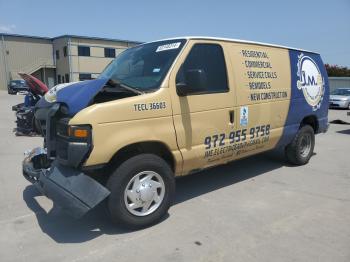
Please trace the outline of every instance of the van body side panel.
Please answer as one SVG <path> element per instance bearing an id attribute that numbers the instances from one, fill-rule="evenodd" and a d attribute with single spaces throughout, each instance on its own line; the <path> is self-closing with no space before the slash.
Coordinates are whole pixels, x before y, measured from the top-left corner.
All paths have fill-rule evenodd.
<path id="1" fill-rule="evenodd" d="M 235 105 L 235 129 L 241 131 L 241 138 L 239 142 L 233 143 L 233 154 L 232 159 L 237 159 L 257 153 L 272 149 L 276 146 L 282 135 L 287 117 L 290 104 L 291 90 L 290 86 L 291 82 L 289 55 L 288 49 L 255 45 L 251 44 L 230 43 L 230 57 L 233 68 L 232 74 L 235 81 L 234 91 L 237 101 Z M 243 130 L 246 130 L 246 137 L 242 136 Z M 244 116 L 243 110 L 246 110 L 246 116 Z"/>
<path id="2" fill-rule="evenodd" d="M 224 163 L 247 156 L 272 149 L 276 146 L 282 135 L 290 106 L 291 90 L 291 74 L 289 53 L 288 49 L 250 44 L 210 41 L 192 41 L 188 44 L 170 76 L 169 85 L 173 103 L 174 122 L 177 136 L 178 145 L 184 159 L 183 174 L 187 174 L 196 170 Z M 224 50 L 230 91 L 226 93 L 195 95 L 179 97 L 176 91 L 175 80 L 176 74 L 191 48 L 196 43 L 209 43 L 220 44 Z M 234 122 L 230 124 L 229 113 L 234 112 Z"/>
<path id="3" fill-rule="evenodd" d="M 289 107 L 288 114 L 285 124 L 283 134 L 277 146 L 284 146 L 290 143 L 299 129 L 301 121 L 308 116 L 316 116 L 318 128 L 317 133 L 326 132 L 328 125 L 329 86 L 327 73 L 321 58 L 319 54 L 309 53 L 293 50 L 289 50 L 291 74 L 291 102 Z"/>
<path id="4" fill-rule="evenodd" d="M 98 104 L 93 105 L 82 110 L 75 115 L 69 122 L 70 125 L 89 124 L 92 126 L 93 144 L 93 149 L 85 164 L 87 166 L 108 163 L 119 150 L 126 146 L 142 142 L 160 142 L 166 146 L 172 153 L 175 159 L 175 173 L 181 172 L 182 166 L 182 158 L 177 146 L 176 135 L 173 123 L 172 108 L 169 92 L 169 88 L 162 87 L 158 91 L 151 93 Z"/>
<path id="5" fill-rule="evenodd" d="M 164 144 L 172 153 L 175 159 L 175 175 L 184 175 L 200 169 L 221 164 L 288 144 L 296 134 L 303 118 L 309 116 L 316 116 L 318 123 L 318 132 L 324 132 L 327 128 L 328 103 L 329 91 L 326 71 L 319 55 L 284 48 L 241 43 L 206 40 L 189 40 L 159 90 L 153 93 L 92 105 L 78 112 L 70 121 L 70 125 L 91 124 L 93 132 L 93 149 L 84 166 L 108 163 L 116 152 L 126 146 L 140 142 L 158 141 Z M 225 59 L 229 89 L 225 92 L 183 96 L 178 95 L 176 89 L 176 75 L 194 45 L 200 43 L 221 45 Z"/>

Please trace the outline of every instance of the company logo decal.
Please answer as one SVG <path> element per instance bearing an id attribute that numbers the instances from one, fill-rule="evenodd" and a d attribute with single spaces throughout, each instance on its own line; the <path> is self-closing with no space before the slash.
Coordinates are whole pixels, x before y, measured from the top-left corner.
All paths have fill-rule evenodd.
<path id="1" fill-rule="evenodd" d="M 313 109 L 315 111 L 320 108 L 321 104 L 323 100 L 325 88 L 324 85 L 325 82 L 322 76 L 319 68 L 315 61 L 312 58 L 301 53 L 298 57 L 298 61 L 297 66 L 298 68 L 297 73 L 298 79 L 297 84 L 297 88 L 302 91 L 307 102 Z"/>
<path id="2" fill-rule="evenodd" d="M 243 126 L 247 126 L 248 124 L 248 107 L 246 106 L 244 106 L 240 108 L 240 125 Z"/>

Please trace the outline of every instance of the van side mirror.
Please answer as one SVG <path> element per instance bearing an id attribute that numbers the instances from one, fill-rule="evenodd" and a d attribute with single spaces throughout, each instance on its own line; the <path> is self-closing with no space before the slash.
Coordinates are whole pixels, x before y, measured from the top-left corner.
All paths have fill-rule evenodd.
<path id="1" fill-rule="evenodd" d="M 185 82 L 180 82 L 176 84 L 177 91 L 180 96 L 184 96 L 192 94 L 199 94 L 205 91 L 206 91 L 207 78 L 204 70 L 202 69 L 190 69 L 192 70 L 187 70 L 185 73 Z"/>

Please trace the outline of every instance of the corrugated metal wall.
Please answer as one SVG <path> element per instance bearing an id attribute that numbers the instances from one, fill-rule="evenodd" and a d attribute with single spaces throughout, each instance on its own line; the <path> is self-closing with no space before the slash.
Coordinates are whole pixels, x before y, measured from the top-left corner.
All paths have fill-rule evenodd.
<path id="1" fill-rule="evenodd" d="M 331 77 L 327 78 L 329 79 L 330 90 L 331 92 L 337 88 L 347 87 L 350 88 L 350 77 Z"/>
<path id="2" fill-rule="evenodd" d="M 32 73 L 38 70 L 44 65 L 51 68 L 55 67 L 54 65 L 52 45 L 51 40 L 31 38 L 27 37 L 22 37 L 4 36 L 4 47 L 1 37 L 0 40 L 1 44 L 0 57 L 0 89 L 7 89 L 7 80 L 14 79 L 19 79 L 18 72 Z M 7 71 L 8 79 L 6 79 L 6 73 Z"/>
<path id="3" fill-rule="evenodd" d="M 5 49 L 3 47 L 3 42 L 1 36 L 0 38 L 0 90 L 2 89 L 6 89 L 7 87 L 6 71 L 4 59 L 5 53 Z"/>

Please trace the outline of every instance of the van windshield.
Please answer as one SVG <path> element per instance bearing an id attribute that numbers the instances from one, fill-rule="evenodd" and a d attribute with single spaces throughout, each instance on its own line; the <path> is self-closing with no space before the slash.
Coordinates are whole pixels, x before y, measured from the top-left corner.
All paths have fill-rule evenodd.
<path id="1" fill-rule="evenodd" d="M 186 41 L 185 39 L 177 39 L 173 40 L 168 40 L 149 43 L 134 47 L 126 50 L 116 57 L 105 69 L 98 78 L 108 79 L 134 89 L 144 92 L 152 91 L 159 88 L 161 82 L 164 78 L 173 62 L 183 47 Z"/>

